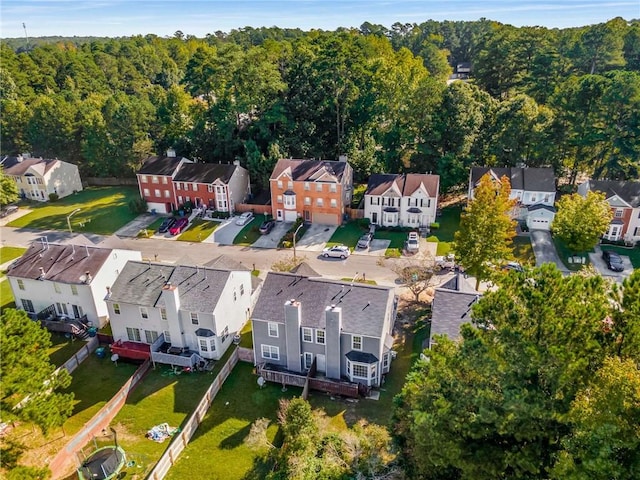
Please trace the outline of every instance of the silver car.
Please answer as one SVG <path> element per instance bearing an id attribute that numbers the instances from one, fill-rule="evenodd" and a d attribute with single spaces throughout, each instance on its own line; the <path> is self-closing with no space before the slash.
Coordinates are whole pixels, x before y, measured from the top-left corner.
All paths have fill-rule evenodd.
<path id="1" fill-rule="evenodd" d="M 253 213 L 251 212 L 244 212 L 235 221 L 236 225 L 245 225 L 251 221 L 253 217 Z"/>
<path id="2" fill-rule="evenodd" d="M 332 247 L 328 247 L 323 250 L 322 255 L 323 257 L 328 258 L 328 257 L 345 259 L 350 255 L 350 251 L 348 246 L 343 245 L 337 245 Z"/>

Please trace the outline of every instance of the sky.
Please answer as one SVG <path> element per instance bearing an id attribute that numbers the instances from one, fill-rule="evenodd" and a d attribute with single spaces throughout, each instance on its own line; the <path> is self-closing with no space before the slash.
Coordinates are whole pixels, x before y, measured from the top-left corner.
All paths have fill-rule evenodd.
<path id="1" fill-rule="evenodd" d="M 101 36 L 110 37 L 153 34 L 160 36 L 171 36 L 177 31 L 198 37 L 218 31 L 227 32 L 247 26 L 334 30 L 339 27 L 358 27 L 366 21 L 388 27 L 395 23 L 420 23 L 430 19 L 438 21 L 449 20 L 469 21 L 485 18 L 516 26 L 539 26 L 562 28 L 600 23 L 619 16 L 627 20 L 640 18 L 640 0 L 614 0 L 608 1 L 586 0 L 394 0 L 143 0 L 0 0 L 0 38 L 25 37 L 23 22 L 30 37 L 49 36 Z"/>

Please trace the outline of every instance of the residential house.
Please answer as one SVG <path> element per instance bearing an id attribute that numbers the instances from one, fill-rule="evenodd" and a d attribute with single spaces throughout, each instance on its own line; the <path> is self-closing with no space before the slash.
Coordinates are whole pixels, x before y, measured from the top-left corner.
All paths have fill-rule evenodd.
<path id="1" fill-rule="evenodd" d="M 56 159 L 33 158 L 26 154 L 15 157 L 4 156 L 0 161 L 0 165 L 3 169 L 4 174 L 15 181 L 21 198 L 44 202 L 49 201 L 50 195 L 54 194 L 61 198 L 83 189 L 77 165 Z"/>
<path id="2" fill-rule="evenodd" d="M 375 174 L 370 176 L 364 199 L 364 217 L 369 219 L 372 224 L 384 226 L 421 227 L 428 227 L 435 221 L 436 215 L 439 191 L 439 176 L 428 174 Z"/>
<path id="3" fill-rule="evenodd" d="M 506 176 L 510 183 L 511 191 L 510 198 L 518 200 L 513 213 L 513 217 L 526 223 L 529 229 L 549 230 L 551 224 L 555 215 L 555 207 L 556 181 L 552 168 L 507 167 L 503 168 L 483 167 L 471 167 L 468 194 L 469 199 L 474 199 L 474 191 L 482 177 L 488 174 L 496 181 Z"/>
<path id="4" fill-rule="evenodd" d="M 270 183 L 272 214 L 277 221 L 293 222 L 301 216 L 307 222 L 336 225 L 341 224 L 347 208 L 351 201 L 353 186 L 353 170 L 344 157 L 339 161 L 279 159 L 270 178 Z"/>
<path id="5" fill-rule="evenodd" d="M 33 242 L 26 252 L 9 267 L 7 275 L 17 307 L 35 315 L 46 310 L 55 315 L 74 318 L 85 318 L 96 326 L 101 327 L 107 323 L 107 307 L 103 299 L 106 287 L 112 284 L 129 260 L 140 260 L 142 255 L 139 251 L 84 245 L 49 243 L 44 236 L 40 241 Z"/>
<path id="6" fill-rule="evenodd" d="M 249 270 L 233 271 L 215 268 L 130 261 L 124 267 L 111 287 L 105 299 L 109 315 L 114 341 L 135 342 L 164 346 L 165 351 L 175 350 L 181 354 L 195 354 L 204 359 L 219 360 L 249 318 L 252 291 L 251 274 Z M 151 354 L 154 361 L 177 364 L 166 357 L 154 347 Z"/>
<path id="7" fill-rule="evenodd" d="M 432 303 L 432 315 L 430 332 L 429 349 L 436 343 L 436 337 L 440 335 L 445 335 L 452 340 L 457 340 L 460 336 L 460 332 L 462 324 L 471 322 L 471 308 L 479 299 L 481 294 L 474 289 L 468 282 L 463 274 L 458 273 L 451 279 L 441 286 L 435 289 L 434 297 Z"/>
<path id="8" fill-rule="evenodd" d="M 608 230 L 603 237 L 607 240 L 615 241 L 622 240 L 628 243 L 635 243 L 640 241 L 640 181 L 587 180 L 578 187 L 578 193 L 585 196 L 588 191 L 597 191 L 605 194 L 606 200 L 609 204 L 613 213 L 613 218 Z"/>
<path id="9" fill-rule="evenodd" d="M 190 159 L 176 157 L 175 150 L 169 149 L 166 156 L 156 156 L 148 158 L 137 173 L 137 179 L 141 197 L 147 202 L 149 211 L 161 213 L 170 213 L 178 208 L 174 186 L 173 179 L 183 165 L 192 163 Z"/>
<path id="10" fill-rule="evenodd" d="M 269 272 L 263 284 L 261 292 L 252 315 L 252 329 L 255 360 L 261 369 L 283 370 L 304 375 L 315 364 L 317 373 L 331 379 L 348 381 L 374 387 L 380 387 L 394 357 L 392 331 L 396 313 L 396 300 L 393 288 L 382 287 L 359 283 L 346 283 L 304 276 L 299 274 Z"/>
<path id="11" fill-rule="evenodd" d="M 199 163 L 184 164 L 178 171 L 173 180 L 175 187 L 176 200 L 178 205 L 191 201 L 195 207 L 203 207 L 223 212 L 234 212 L 236 204 L 245 202 L 250 193 L 250 181 L 248 171 L 240 165 L 238 160 L 231 164 L 221 164 Z"/>

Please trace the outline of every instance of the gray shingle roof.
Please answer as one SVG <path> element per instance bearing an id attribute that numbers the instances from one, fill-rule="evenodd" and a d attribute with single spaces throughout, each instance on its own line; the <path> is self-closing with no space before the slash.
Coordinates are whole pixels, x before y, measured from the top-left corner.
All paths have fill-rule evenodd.
<path id="1" fill-rule="evenodd" d="M 172 176 L 178 167 L 182 158 L 174 157 L 159 157 L 155 156 L 147 159 L 137 174 Z"/>
<path id="2" fill-rule="evenodd" d="M 238 166 L 233 164 L 222 164 L 200 163 L 190 163 L 183 165 L 174 177 L 174 181 L 210 184 L 219 179 L 226 184 L 230 179 Z"/>
<path id="3" fill-rule="evenodd" d="M 324 174 L 335 177 L 336 182 L 341 182 L 348 162 L 339 161 L 321 160 L 282 159 L 280 158 L 275 166 L 270 179 L 277 179 L 287 168 L 291 169 L 292 181 L 314 181 Z"/>
<path id="4" fill-rule="evenodd" d="M 640 206 L 640 182 L 626 181 L 596 180 L 589 180 L 589 184 L 590 190 L 602 192 L 608 197 L 616 195 L 635 208 Z"/>
<path id="5" fill-rule="evenodd" d="M 0 163 L 4 169 L 4 173 L 8 175 L 19 176 L 24 175 L 29 168 L 34 167 L 42 175 L 61 161 L 57 159 L 48 159 L 29 157 L 4 157 Z"/>
<path id="6" fill-rule="evenodd" d="M 439 183 L 439 175 L 425 174 L 413 174 L 374 174 L 370 176 L 365 193 L 367 195 L 382 195 L 394 184 L 396 184 L 402 196 L 410 196 L 423 184 L 430 197 L 436 197 L 438 193 Z"/>
<path id="7" fill-rule="evenodd" d="M 436 289 L 432 305 L 432 318 L 430 336 L 430 343 L 433 343 L 433 339 L 435 335 L 447 335 L 452 341 L 460 337 L 460 328 L 462 324 L 471 322 L 471 307 L 477 301 L 480 296 L 479 292 L 474 291 L 461 275 L 457 275 L 453 279 Z"/>
<path id="8" fill-rule="evenodd" d="M 178 287 L 180 297 L 181 309 L 196 312 L 204 312 L 209 313 L 214 310 L 223 289 L 231 272 L 224 270 L 199 267 L 169 265 L 146 262 L 129 261 L 125 266 L 112 286 L 110 300 L 119 303 L 125 303 L 153 307 L 160 307 L 164 305 L 161 295 L 162 287 L 168 282 Z"/>
<path id="9" fill-rule="evenodd" d="M 491 167 L 472 167 L 471 174 L 471 181 L 474 186 L 482 177 L 491 170 L 498 178 L 505 176 L 510 180 L 511 189 L 518 190 L 542 192 L 555 192 L 556 190 L 554 173 L 552 168 L 523 168 L 507 167 L 503 168 Z"/>
<path id="10" fill-rule="evenodd" d="M 286 273 L 268 272 L 252 316 L 258 320 L 284 323 L 284 303 L 293 298 L 301 303 L 302 326 L 324 328 L 325 324 L 325 308 L 333 304 L 342 308 L 343 332 L 373 337 L 383 338 L 386 313 L 394 300 L 394 294 L 391 288 L 354 283 L 351 287 L 350 283 L 338 282 L 320 278 L 312 278 Z"/>

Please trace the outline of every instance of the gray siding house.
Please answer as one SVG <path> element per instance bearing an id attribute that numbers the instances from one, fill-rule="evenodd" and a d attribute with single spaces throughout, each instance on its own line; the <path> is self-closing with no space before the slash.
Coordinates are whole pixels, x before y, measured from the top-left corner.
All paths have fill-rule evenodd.
<path id="1" fill-rule="evenodd" d="M 295 274 L 270 272 L 267 276 L 252 316 L 254 353 L 256 364 L 300 374 L 306 373 L 315 361 L 317 373 L 330 379 L 343 380 L 372 387 L 380 386 L 394 356 L 392 330 L 396 315 L 396 299 L 392 288 L 334 281 Z"/>

